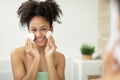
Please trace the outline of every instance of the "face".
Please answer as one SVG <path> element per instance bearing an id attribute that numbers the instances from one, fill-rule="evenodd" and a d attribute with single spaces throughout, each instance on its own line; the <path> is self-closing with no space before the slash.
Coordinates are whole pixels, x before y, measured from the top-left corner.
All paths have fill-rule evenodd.
<path id="1" fill-rule="evenodd" d="M 51 30 L 50 25 L 48 21 L 42 17 L 38 16 L 36 16 L 32 18 L 29 24 L 29 32 L 34 34 L 35 36 L 35 37 L 34 41 L 36 45 L 40 47 L 44 47 L 46 45 L 47 41 L 46 35 L 47 31 Z"/>

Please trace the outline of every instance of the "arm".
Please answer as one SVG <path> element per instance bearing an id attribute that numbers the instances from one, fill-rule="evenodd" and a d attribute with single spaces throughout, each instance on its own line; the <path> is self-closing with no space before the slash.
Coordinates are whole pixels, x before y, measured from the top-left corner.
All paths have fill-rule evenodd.
<path id="1" fill-rule="evenodd" d="M 65 69 L 65 59 L 64 55 L 60 55 L 59 58 L 57 69 L 58 76 L 61 78 L 58 80 L 65 80 L 65 73 L 64 75 Z"/>
<path id="2" fill-rule="evenodd" d="M 20 51 L 16 49 L 16 50 L 13 51 L 11 55 L 12 71 L 13 71 L 14 79 L 15 80 L 35 80 L 36 78 L 37 73 L 39 65 L 39 58 L 34 58 L 34 60 L 28 73 L 26 74 L 25 68 L 23 62 L 23 60 L 21 58 L 22 56 L 18 54 L 20 54 Z M 21 56 L 21 57 L 20 57 L 20 56 Z"/>
<path id="3" fill-rule="evenodd" d="M 62 54 L 61 56 L 60 54 L 57 66 L 57 70 L 55 67 L 53 63 L 52 57 L 51 56 L 47 56 L 46 61 L 47 59 L 48 72 L 49 76 L 49 80 L 65 80 L 64 74 L 65 66 L 65 58 Z"/>
<path id="4" fill-rule="evenodd" d="M 25 52 L 26 50 L 25 54 L 27 54 L 33 57 L 33 62 L 31 66 L 30 65 L 30 69 L 28 73 L 26 72 L 23 61 L 22 57 L 25 56 L 20 54 L 23 53 L 23 51 L 22 53 L 20 49 L 18 49 L 14 50 L 11 55 L 12 68 L 13 72 L 13 73 L 15 80 L 35 80 L 36 78 L 37 73 L 38 71 L 40 59 L 39 51 L 37 50 L 36 46 L 32 41 L 32 40 L 28 38 L 25 46 Z"/>
<path id="5" fill-rule="evenodd" d="M 54 40 L 53 36 L 50 36 L 48 39 L 48 40 L 45 50 L 46 59 L 48 68 L 49 80 L 65 80 L 64 76 L 65 64 L 65 59 L 64 55 L 60 54 L 57 53 L 58 57 L 59 58 L 57 63 L 57 67 L 54 66 L 53 60 L 52 56 L 53 58 L 54 53 L 56 53 L 56 49 L 57 47 Z"/>

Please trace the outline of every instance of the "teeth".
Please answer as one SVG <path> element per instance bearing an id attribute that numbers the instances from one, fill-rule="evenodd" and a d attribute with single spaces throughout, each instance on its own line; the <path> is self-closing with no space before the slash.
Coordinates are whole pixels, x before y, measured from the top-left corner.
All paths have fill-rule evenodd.
<path id="1" fill-rule="evenodd" d="M 42 42 L 44 40 L 42 39 L 37 39 L 38 42 Z"/>

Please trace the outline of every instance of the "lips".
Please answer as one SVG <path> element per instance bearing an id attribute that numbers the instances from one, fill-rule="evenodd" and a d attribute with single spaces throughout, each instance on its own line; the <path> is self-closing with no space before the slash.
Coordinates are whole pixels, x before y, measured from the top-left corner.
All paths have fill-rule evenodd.
<path id="1" fill-rule="evenodd" d="M 34 40 L 37 41 L 39 43 L 43 42 L 44 38 L 38 38 Z"/>
<path id="2" fill-rule="evenodd" d="M 45 39 L 41 38 L 40 39 L 36 39 L 37 42 L 41 42 Z"/>

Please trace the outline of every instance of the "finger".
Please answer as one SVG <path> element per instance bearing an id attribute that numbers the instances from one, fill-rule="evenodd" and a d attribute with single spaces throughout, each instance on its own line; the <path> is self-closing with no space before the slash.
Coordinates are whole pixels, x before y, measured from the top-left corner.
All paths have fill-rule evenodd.
<path id="1" fill-rule="evenodd" d="M 55 43 L 50 43 L 50 47 L 52 47 L 55 51 L 57 48 L 57 47 Z"/>
<path id="2" fill-rule="evenodd" d="M 51 48 L 51 44 L 52 43 L 48 42 L 48 47 Z"/>
<path id="3" fill-rule="evenodd" d="M 28 40 L 27 38 L 25 46 L 26 51 L 27 53 L 28 47 Z"/>
<path id="4" fill-rule="evenodd" d="M 56 50 L 57 48 L 56 44 L 55 46 L 54 44 L 55 48 Z"/>
<path id="5" fill-rule="evenodd" d="M 57 45 L 53 42 L 49 42 L 50 44 L 50 46 L 55 47 Z"/>
<path id="6" fill-rule="evenodd" d="M 54 36 L 50 36 L 48 39 L 48 42 L 54 43 L 55 41 L 53 37 Z"/>
<path id="7" fill-rule="evenodd" d="M 32 49 L 33 45 L 32 47 L 33 44 L 31 39 L 29 39 L 29 48 Z"/>
<path id="8" fill-rule="evenodd" d="M 55 45 L 55 41 L 53 37 L 54 36 L 50 36 L 48 39 L 48 42 L 51 47 L 55 49 L 57 48 L 56 43 Z"/>
<path id="9" fill-rule="evenodd" d="M 28 38 L 28 49 L 30 49 L 30 40 Z"/>
<path id="10" fill-rule="evenodd" d="M 35 45 L 34 41 L 32 41 L 32 48 L 37 48 L 36 43 Z"/>

